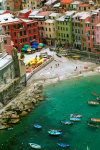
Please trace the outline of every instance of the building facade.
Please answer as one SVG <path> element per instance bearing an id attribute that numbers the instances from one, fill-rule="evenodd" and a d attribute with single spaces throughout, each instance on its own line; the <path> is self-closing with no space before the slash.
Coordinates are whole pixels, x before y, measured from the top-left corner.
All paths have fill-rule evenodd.
<path id="1" fill-rule="evenodd" d="M 16 9 L 20 10 L 22 7 L 22 1 L 20 0 L 14 0 L 14 9 Z"/>
<path id="2" fill-rule="evenodd" d="M 24 9 L 20 11 L 19 10 L 18 18 L 23 19 L 28 19 L 28 17 L 31 12 L 31 10 L 29 9 Z"/>
<path id="3" fill-rule="evenodd" d="M 73 0 L 63 0 L 61 1 L 60 2 L 59 13 L 63 13 L 63 14 L 67 11 L 69 10 L 70 4 Z"/>
<path id="4" fill-rule="evenodd" d="M 14 0 L 6 0 L 6 9 L 9 10 L 14 10 Z"/>

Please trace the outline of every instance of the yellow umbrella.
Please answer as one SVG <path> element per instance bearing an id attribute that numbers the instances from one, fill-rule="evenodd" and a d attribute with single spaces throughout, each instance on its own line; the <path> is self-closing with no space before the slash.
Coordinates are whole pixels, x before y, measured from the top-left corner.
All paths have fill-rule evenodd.
<path id="1" fill-rule="evenodd" d="M 74 57 L 81 57 L 79 56 L 71 56 Z"/>
<path id="2" fill-rule="evenodd" d="M 30 52 L 32 50 L 29 49 L 26 51 Z"/>
<path id="3" fill-rule="evenodd" d="M 28 60 L 24 63 L 29 63 L 31 61 L 29 60 Z"/>

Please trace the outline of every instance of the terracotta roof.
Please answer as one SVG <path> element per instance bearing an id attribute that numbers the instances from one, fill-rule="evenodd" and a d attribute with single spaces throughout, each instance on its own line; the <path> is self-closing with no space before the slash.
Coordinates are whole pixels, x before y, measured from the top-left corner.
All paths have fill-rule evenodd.
<path id="1" fill-rule="evenodd" d="M 89 6 L 89 4 L 80 4 L 82 5 L 77 5 L 80 6 Z"/>
<path id="2" fill-rule="evenodd" d="M 46 15 L 50 14 L 50 11 L 44 11 L 46 12 L 41 12 L 36 15 Z"/>
<path id="3" fill-rule="evenodd" d="M 74 0 L 63 0 L 61 1 L 59 2 L 61 3 L 70 3 Z"/>

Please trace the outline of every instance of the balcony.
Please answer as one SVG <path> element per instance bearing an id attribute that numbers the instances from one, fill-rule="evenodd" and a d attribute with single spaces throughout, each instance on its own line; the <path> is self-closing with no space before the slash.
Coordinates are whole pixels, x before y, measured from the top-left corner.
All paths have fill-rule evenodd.
<path id="1" fill-rule="evenodd" d="M 81 44 L 81 41 L 79 40 L 75 40 L 75 42 L 73 43 L 77 44 Z"/>

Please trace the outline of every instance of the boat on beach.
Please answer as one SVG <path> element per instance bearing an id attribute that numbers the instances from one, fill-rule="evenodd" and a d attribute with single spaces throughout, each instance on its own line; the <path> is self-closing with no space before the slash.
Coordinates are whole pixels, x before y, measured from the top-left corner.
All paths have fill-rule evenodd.
<path id="1" fill-rule="evenodd" d="M 99 102 L 92 101 L 88 101 L 88 104 L 95 105 L 99 105 Z"/>
<path id="2" fill-rule="evenodd" d="M 64 143 L 57 143 L 58 146 L 63 147 L 70 147 L 70 144 Z"/>
<path id="3" fill-rule="evenodd" d="M 96 122 L 100 122 L 100 119 L 96 118 L 90 118 L 90 120 Z"/>
<path id="4" fill-rule="evenodd" d="M 52 130 L 47 132 L 51 135 L 61 135 L 63 133 L 56 130 Z"/>
<path id="5" fill-rule="evenodd" d="M 30 147 L 36 149 L 41 149 L 41 146 L 35 143 L 29 143 Z"/>
<path id="6" fill-rule="evenodd" d="M 70 117 L 74 117 L 81 118 L 82 116 L 83 115 L 75 114 L 70 114 Z"/>
<path id="7" fill-rule="evenodd" d="M 73 125 L 73 122 L 67 121 L 59 121 L 63 124 L 68 125 Z"/>
<path id="8" fill-rule="evenodd" d="M 93 92 L 92 93 L 92 94 L 97 96 L 99 95 Z"/>
<path id="9" fill-rule="evenodd" d="M 87 120 L 87 125 L 88 125 L 92 127 L 99 127 L 99 125 L 95 123 L 91 122 L 88 122 Z"/>
<path id="10" fill-rule="evenodd" d="M 73 121 L 81 121 L 81 118 L 74 117 L 70 117 L 70 120 Z"/>
<path id="11" fill-rule="evenodd" d="M 100 97 L 96 97 L 98 98 L 96 99 L 100 101 Z"/>
<path id="12" fill-rule="evenodd" d="M 32 125 L 37 129 L 41 129 L 43 127 L 37 124 Z"/>

